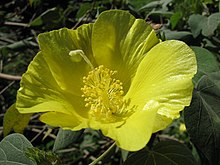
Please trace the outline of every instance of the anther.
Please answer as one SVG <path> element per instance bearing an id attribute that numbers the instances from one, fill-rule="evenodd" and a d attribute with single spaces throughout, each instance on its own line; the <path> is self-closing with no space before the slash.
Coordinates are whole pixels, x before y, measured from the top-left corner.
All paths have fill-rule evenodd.
<path id="1" fill-rule="evenodd" d="M 83 97 L 85 102 L 85 107 L 89 108 L 90 110 L 90 114 L 94 117 L 98 119 L 96 120 L 110 121 L 114 119 L 114 115 L 115 115 L 122 112 L 121 108 L 122 108 L 124 104 L 123 99 L 123 89 L 122 84 L 120 81 L 113 78 L 113 75 L 117 73 L 117 72 L 104 67 L 103 65 L 102 65 L 98 67 L 89 72 L 87 77 L 83 77 L 83 79 L 84 87 L 82 88 L 81 89 L 83 93 L 82 97 Z"/>

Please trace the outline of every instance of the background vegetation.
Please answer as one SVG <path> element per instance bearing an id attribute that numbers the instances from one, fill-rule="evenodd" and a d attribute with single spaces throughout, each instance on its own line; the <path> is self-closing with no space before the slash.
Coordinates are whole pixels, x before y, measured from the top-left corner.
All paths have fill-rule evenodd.
<path id="1" fill-rule="evenodd" d="M 106 150 L 107 150 L 112 143 L 110 139 L 104 137 L 98 132 L 89 129 L 77 132 L 63 131 L 43 124 L 38 121 L 39 114 L 34 114 L 29 121 L 29 116 L 20 116 L 12 106 L 16 98 L 16 91 L 18 90 L 20 77 L 26 70 L 28 65 L 39 50 L 37 42 L 37 34 L 62 27 L 66 27 L 74 29 L 85 23 L 94 22 L 98 15 L 103 11 L 111 9 L 118 9 L 127 10 L 137 18 L 145 19 L 156 31 L 158 35 L 162 40 L 173 39 L 181 40 L 187 43 L 196 53 L 198 64 L 198 72 L 194 79 L 195 88 L 192 102 L 190 107 L 186 108 L 180 119 L 175 121 L 172 125 L 165 130 L 153 135 L 147 150 L 143 150 L 134 154 L 122 151 L 117 148 L 108 154 L 102 162 L 102 164 L 129 164 L 142 162 L 147 159 L 149 164 L 154 164 L 153 157 L 159 165 L 162 160 L 162 164 L 167 163 L 187 164 L 185 159 L 189 159 L 188 164 L 208 164 L 212 165 L 220 164 L 220 70 L 220 2 L 217 0 L 92 0 L 28 0 L 1 0 L 0 5 L 0 119 L 0 141 L 6 135 L 13 132 L 23 133 L 27 139 L 17 133 L 16 136 L 6 139 L 11 143 L 15 143 L 16 139 L 20 139 L 20 143 L 24 143 L 27 147 L 32 147 L 32 149 L 26 150 L 25 153 L 39 164 L 52 164 L 51 162 L 66 164 L 88 164 Z M 175 158 L 172 163 L 168 161 L 170 157 L 165 154 L 168 152 L 171 154 L 188 155 L 188 157 L 183 157 L 179 163 Z M 0 149 L 6 151 L 3 146 L 3 140 L 0 144 Z M 159 157 L 166 155 L 166 161 Z M 163 144 L 157 142 L 170 140 Z M 187 132 L 184 127 L 184 122 L 186 122 Z M 173 148 L 174 142 L 177 147 Z M 26 157 L 23 158 L 19 157 L 25 161 Z M 168 149 L 163 149 L 164 145 Z M 26 164 L 33 163 L 27 161 Z M 23 128 L 29 122 L 28 126 Z"/>

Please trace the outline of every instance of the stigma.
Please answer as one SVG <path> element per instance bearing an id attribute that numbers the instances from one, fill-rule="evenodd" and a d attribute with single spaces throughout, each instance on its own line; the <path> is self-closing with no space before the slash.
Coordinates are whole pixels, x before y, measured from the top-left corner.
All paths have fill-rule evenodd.
<path id="1" fill-rule="evenodd" d="M 82 88 L 81 89 L 83 93 L 82 98 L 83 96 L 85 103 L 85 108 L 86 106 L 89 110 L 89 114 L 94 118 L 97 120 L 105 122 L 112 122 L 117 119 L 116 118 L 122 114 L 122 109 L 124 105 L 123 96 L 124 92 L 123 91 L 122 82 L 113 78 L 114 76 L 117 72 L 104 67 L 103 65 L 102 65 L 98 67 L 89 72 L 87 76 L 83 78 L 84 87 Z"/>

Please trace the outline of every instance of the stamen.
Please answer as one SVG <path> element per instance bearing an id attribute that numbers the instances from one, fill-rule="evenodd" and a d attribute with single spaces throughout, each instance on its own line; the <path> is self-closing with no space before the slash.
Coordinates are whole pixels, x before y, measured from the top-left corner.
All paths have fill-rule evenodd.
<path id="1" fill-rule="evenodd" d="M 82 88 L 81 89 L 83 93 L 82 98 L 83 96 L 86 103 L 85 106 L 86 107 L 90 109 L 90 115 L 98 120 L 103 120 L 101 121 L 109 122 L 114 121 L 119 115 L 124 113 L 122 109 L 124 108 L 125 104 L 123 100 L 123 94 L 124 94 L 122 85 L 123 85 L 120 81 L 113 78 L 113 77 L 117 72 L 103 67 L 105 66 L 100 66 L 89 72 L 88 76 L 83 78 L 84 87 Z"/>

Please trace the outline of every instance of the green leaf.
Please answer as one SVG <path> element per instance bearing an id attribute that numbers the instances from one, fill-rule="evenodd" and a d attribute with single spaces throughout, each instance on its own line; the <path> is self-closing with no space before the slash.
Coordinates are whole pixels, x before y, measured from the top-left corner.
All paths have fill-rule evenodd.
<path id="1" fill-rule="evenodd" d="M 38 6 L 41 2 L 41 0 L 28 0 L 30 5 L 30 6 L 34 6 L 34 7 Z"/>
<path id="2" fill-rule="evenodd" d="M 197 14 L 195 14 L 191 15 L 188 21 L 190 27 L 194 37 L 196 38 L 201 32 L 205 36 L 212 36 L 217 28 L 220 22 L 220 13 L 214 13 L 208 17 Z"/>
<path id="3" fill-rule="evenodd" d="M 219 160 L 220 150 L 220 106 L 219 102 L 220 98 L 220 71 L 216 72 L 210 73 L 202 77 L 199 82 L 195 89 L 190 107 L 186 108 L 184 112 L 184 115 L 186 127 L 189 134 L 193 143 L 196 145 L 200 152 L 204 154 L 208 160 L 210 164 L 220 164 L 220 158 Z"/>
<path id="4" fill-rule="evenodd" d="M 32 42 L 33 38 L 34 37 L 29 37 L 25 39 L 20 41 L 14 42 L 11 44 L 6 45 L 2 46 L 0 46 L 0 51 L 2 54 L 2 51 L 11 51 L 9 50 L 16 51 L 21 51 L 27 48 L 31 48 L 38 47 L 38 45 L 36 43 Z"/>
<path id="5" fill-rule="evenodd" d="M 131 5 L 132 5 L 137 9 L 151 2 L 156 1 L 154 0 L 137 0 L 139 1 L 135 0 L 128 0 Z"/>
<path id="6" fill-rule="evenodd" d="M 16 133 L 8 136 L 3 139 L 0 144 L 0 164 L 9 165 L 34 165 L 34 162 L 30 160 L 30 159 L 26 157 L 24 151 L 28 148 L 34 147 L 31 144 L 23 135 Z"/>
<path id="7" fill-rule="evenodd" d="M 61 165 L 61 162 L 58 156 L 51 152 L 46 152 L 37 148 L 33 148 L 35 147 L 31 148 L 27 148 L 29 149 L 24 153 L 31 159 L 35 161 L 34 162 L 38 165 Z"/>
<path id="8" fill-rule="evenodd" d="M 133 154 L 125 161 L 124 165 L 150 165 L 195 165 L 197 164 L 191 152 L 184 144 L 174 141 L 162 141 L 155 145 L 152 150 L 149 150 L 145 149 L 137 152 Z"/>
<path id="9" fill-rule="evenodd" d="M 121 149 L 121 156 L 123 161 L 125 161 L 127 159 L 129 152 L 129 151 Z"/>
<path id="10" fill-rule="evenodd" d="M 182 16 L 181 12 L 177 12 L 173 14 L 170 19 L 171 24 L 171 28 L 174 29 L 178 23 Z"/>
<path id="11" fill-rule="evenodd" d="M 29 23 L 31 27 L 32 26 L 40 26 L 44 24 L 45 24 L 49 27 L 56 27 L 56 25 L 60 23 L 62 21 L 63 17 L 61 11 L 61 9 L 56 7 L 55 7 L 50 9 L 49 9 L 44 12 L 39 16 Z"/>
<path id="12" fill-rule="evenodd" d="M 189 27 L 190 25 L 191 31 L 192 33 L 194 38 L 196 38 L 201 32 L 203 28 L 204 27 L 207 20 L 207 17 L 197 14 L 194 14 L 190 16 L 188 21 Z"/>
<path id="13" fill-rule="evenodd" d="M 158 0 L 154 1 L 156 0 L 151 1 L 153 0 L 150 1 L 149 0 L 147 4 L 142 6 L 139 10 L 141 11 L 142 10 L 148 10 L 150 9 L 155 10 L 157 7 L 158 9 L 161 8 L 160 10 L 164 12 L 168 11 L 167 5 L 173 0 Z"/>
<path id="14" fill-rule="evenodd" d="M 220 0 L 219 2 L 219 7 L 218 8 L 220 13 Z"/>
<path id="15" fill-rule="evenodd" d="M 202 2 L 204 2 L 206 4 L 212 4 L 214 2 L 211 0 L 202 0 Z"/>
<path id="16" fill-rule="evenodd" d="M 65 130 L 64 130 L 60 128 L 59 132 L 58 133 L 57 137 L 55 141 L 54 148 L 53 146 L 53 151 L 55 151 L 66 148 L 69 145 L 75 142 L 82 134 L 84 130 L 77 131 Z"/>
<path id="17" fill-rule="evenodd" d="M 147 9 L 151 9 L 156 8 L 161 5 L 161 2 L 158 0 L 157 1 L 153 1 L 148 3 L 140 8 L 139 10 L 142 11 Z"/>
<path id="18" fill-rule="evenodd" d="M 215 33 L 214 32 L 217 28 L 220 22 L 220 11 L 219 13 L 215 13 L 209 16 L 205 25 L 202 30 L 202 34 L 205 36 L 211 36 Z"/>
<path id="19" fill-rule="evenodd" d="M 19 113 L 15 107 L 15 104 L 13 104 L 6 112 L 4 116 L 3 129 L 4 136 L 8 135 L 10 132 L 11 131 L 13 130 L 18 133 L 23 133 L 23 132 L 29 121 L 32 114 L 23 114 Z"/>
<path id="20" fill-rule="evenodd" d="M 204 48 L 194 46 L 190 48 L 195 52 L 197 61 L 198 69 L 197 73 L 194 77 L 193 80 L 196 84 L 200 78 L 204 75 L 208 75 L 207 74 L 212 72 L 219 71 L 220 69 L 216 58 L 211 52 Z"/>
<path id="21" fill-rule="evenodd" d="M 174 40 L 172 39 L 176 40 L 180 40 L 184 41 L 188 39 L 188 41 L 191 37 L 192 39 L 192 33 L 191 33 L 187 31 L 176 31 L 166 30 L 161 31 L 164 33 L 166 39 L 169 40 Z"/>
<path id="22" fill-rule="evenodd" d="M 90 3 L 81 3 L 79 10 L 77 11 L 76 18 L 78 18 L 78 19 L 84 16 L 89 10 L 90 8 L 91 10 L 92 4 Z"/>

